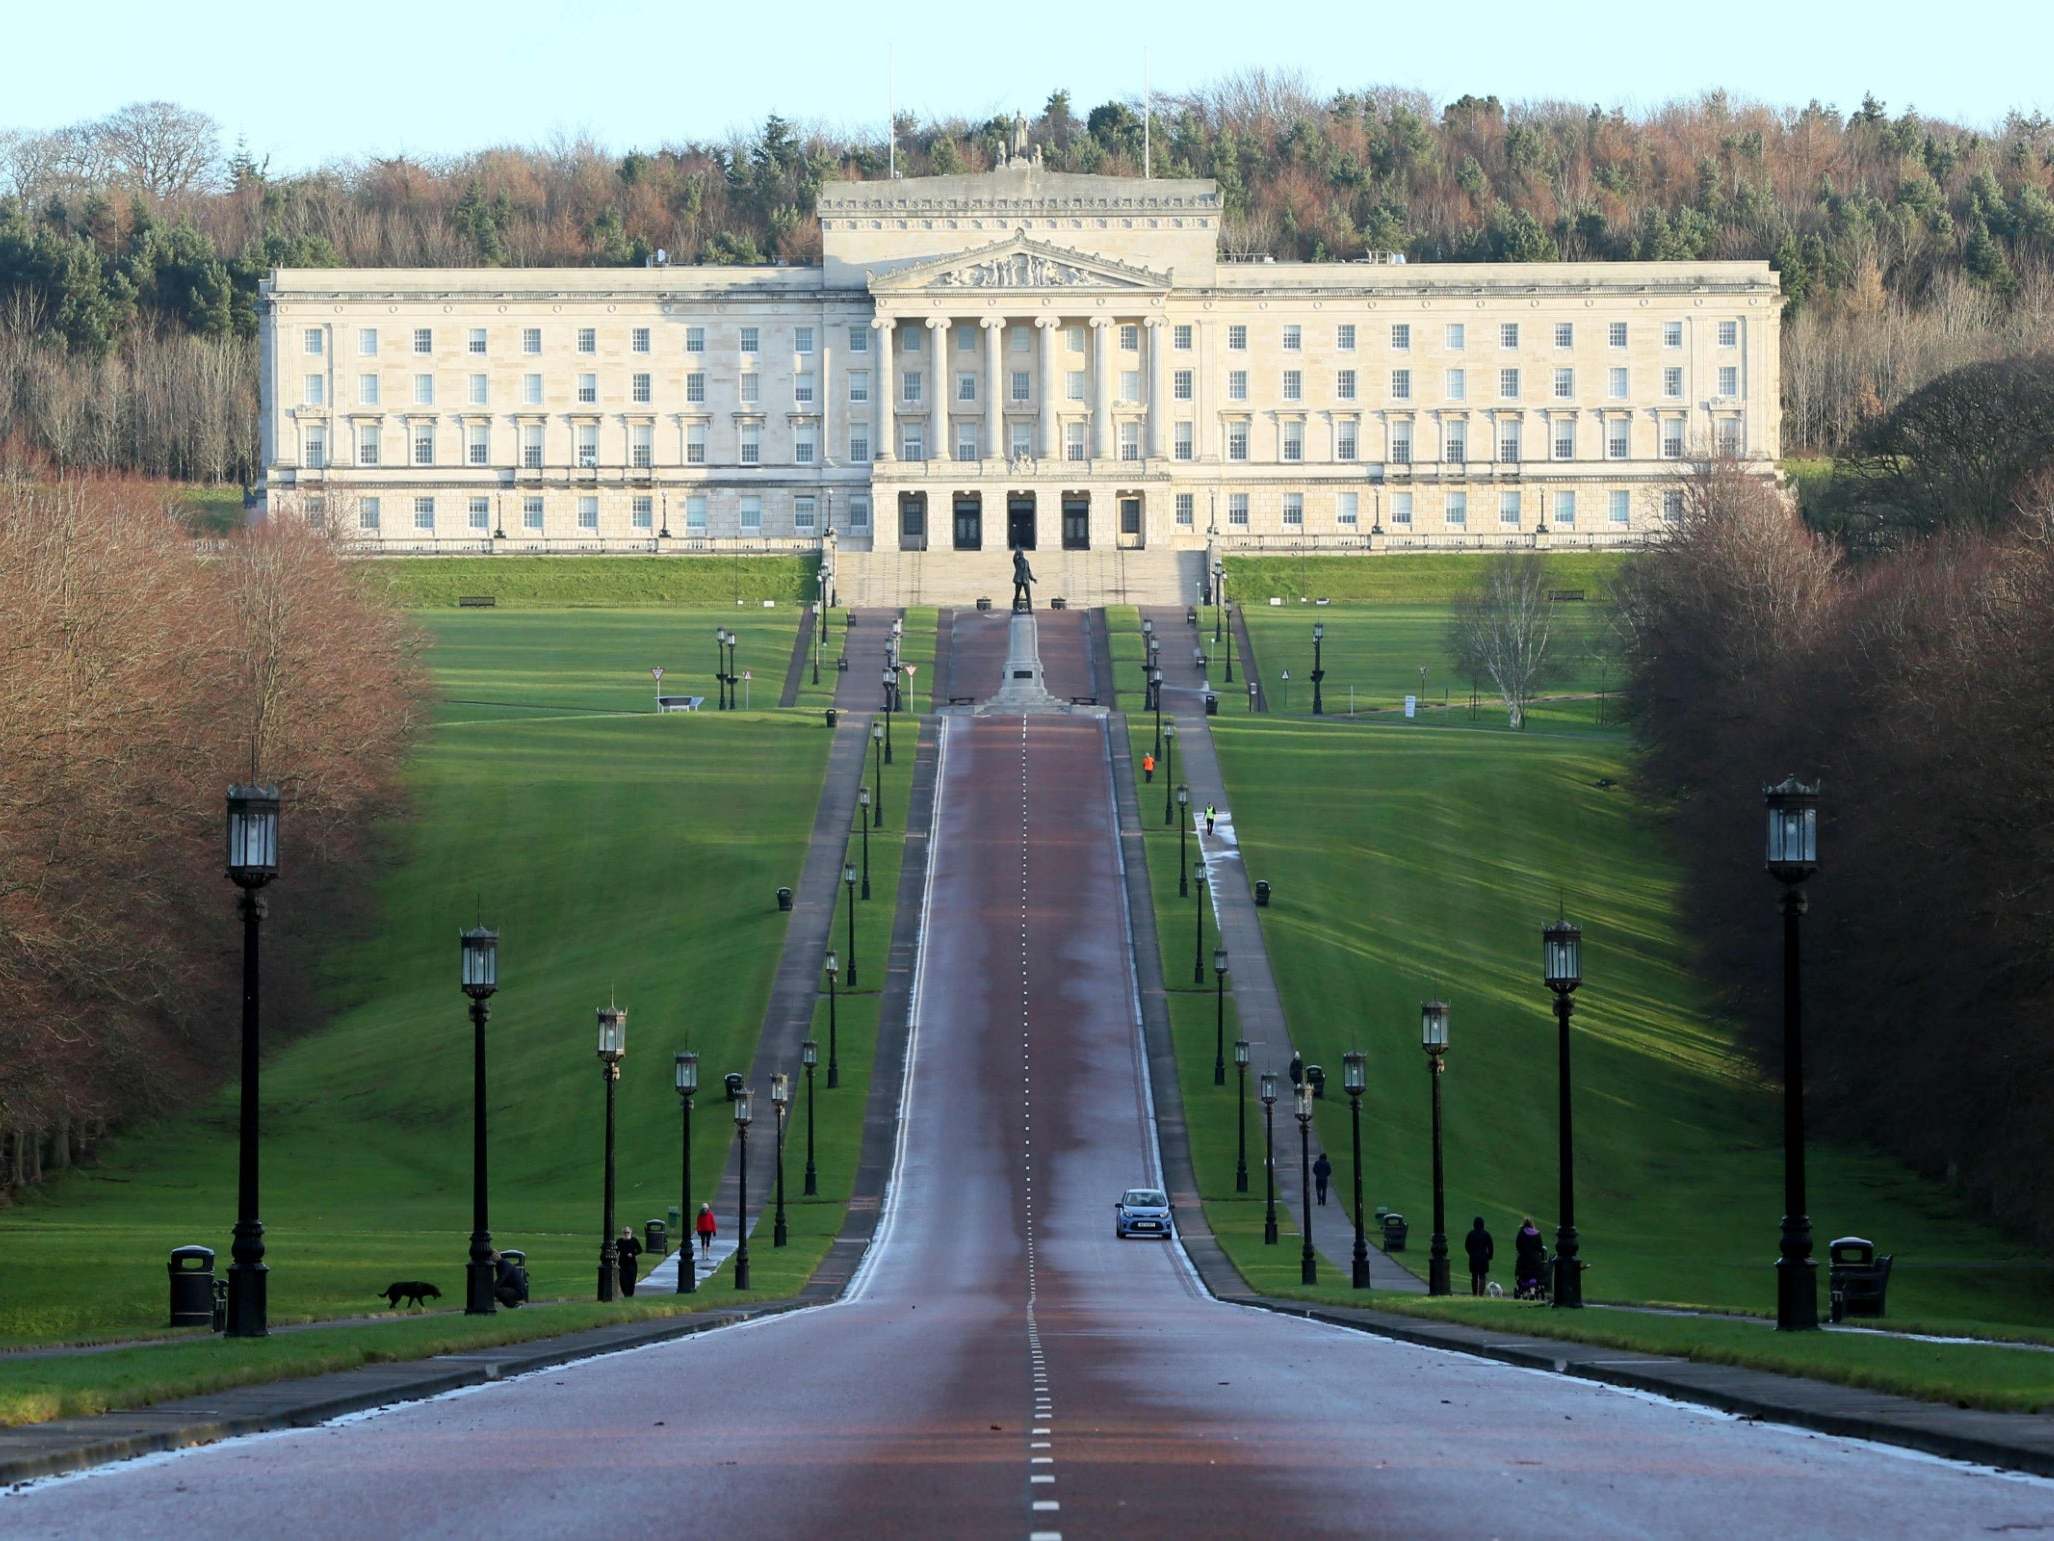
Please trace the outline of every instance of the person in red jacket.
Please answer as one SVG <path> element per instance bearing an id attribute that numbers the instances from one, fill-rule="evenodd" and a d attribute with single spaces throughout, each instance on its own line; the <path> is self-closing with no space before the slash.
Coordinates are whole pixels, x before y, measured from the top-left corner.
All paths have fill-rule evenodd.
<path id="1" fill-rule="evenodd" d="M 710 1249 L 717 1233 L 717 1221 L 710 1203 L 704 1203 L 698 1214 L 695 1227 L 702 1255 L 710 1254 Z"/>

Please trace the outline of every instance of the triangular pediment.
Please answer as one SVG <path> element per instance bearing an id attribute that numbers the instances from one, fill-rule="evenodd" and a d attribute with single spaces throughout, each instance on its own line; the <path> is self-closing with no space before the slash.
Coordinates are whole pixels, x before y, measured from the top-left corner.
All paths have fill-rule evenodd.
<path id="1" fill-rule="evenodd" d="M 1041 242 L 1018 234 L 990 245 L 871 275 L 870 288 L 873 293 L 902 293 L 941 290 L 1000 290 L 1165 291 L 1170 285 L 1170 275 Z"/>

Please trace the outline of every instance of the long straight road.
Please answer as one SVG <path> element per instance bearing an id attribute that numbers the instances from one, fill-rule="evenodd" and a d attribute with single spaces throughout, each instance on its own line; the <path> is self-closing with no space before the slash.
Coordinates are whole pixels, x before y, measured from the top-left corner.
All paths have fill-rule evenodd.
<path id="1" fill-rule="evenodd" d="M 309 1430 L 246 1440 L 0 1495 L 0 1533 L 13 1537 L 207 1532 L 327 1536 L 589 1536 L 709 1530 L 741 1536 L 1405 1535 L 1955 1534 L 2054 1526 L 2054 1484 L 2012 1479 L 1217 1303 L 1203 1295 L 1174 1245 L 1113 1239 L 1110 1207 L 1119 1190 L 1154 1175 L 1104 729 L 1093 717 L 955 715 L 946 719 L 912 1057 L 891 1205 L 865 1267 L 842 1303 Z"/>

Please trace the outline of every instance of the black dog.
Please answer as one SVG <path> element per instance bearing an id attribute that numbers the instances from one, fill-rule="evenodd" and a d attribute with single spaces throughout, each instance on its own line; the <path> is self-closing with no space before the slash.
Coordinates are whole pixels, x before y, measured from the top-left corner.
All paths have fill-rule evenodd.
<path id="1" fill-rule="evenodd" d="M 381 1292 L 388 1300 L 391 1308 L 397 1309 L 403 1298 L 415 1306 L 424 1306 L 424 1298 L 441 1298 L 441 1291 L 431 1283 L 420 1281 L 402 1281 L 394 1283 Z"/>

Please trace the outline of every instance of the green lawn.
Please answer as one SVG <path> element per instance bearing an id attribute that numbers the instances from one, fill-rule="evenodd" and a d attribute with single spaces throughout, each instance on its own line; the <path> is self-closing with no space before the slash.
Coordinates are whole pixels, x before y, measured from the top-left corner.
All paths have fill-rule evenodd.
<path id="1" fill-rule="evenodd" d="M 649 605 L 756 608 L 767 598 L 784 607 L 807 604 L 817 598 L 816 556 L 750 556 L 737 553 L 687 556 L 589 556 L 367 557 L 368 569 L 388 584 L 398 603 L 419 609 L 453 607 L 460 596 L 492 595 L 500 606 L 539 607 Z"/>
<path id="2" fill-rule="evenodd" d="M 1490 553 L 1398 553 L 1369 556 L 1228 555 L 1226 597 L 1235 605 L 1246 605 L 1251 616 L 1274 595 L 1294 606 L 1299 598 L 1381 602 L 1442 603 L 1474 583 Z M 1621 552 L 1561 551 L 1550 555 L 1550 564 L 1564 588 L 1583 588 L 1599 599 L 1625 558 Z"/>

